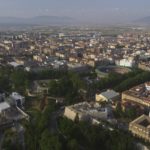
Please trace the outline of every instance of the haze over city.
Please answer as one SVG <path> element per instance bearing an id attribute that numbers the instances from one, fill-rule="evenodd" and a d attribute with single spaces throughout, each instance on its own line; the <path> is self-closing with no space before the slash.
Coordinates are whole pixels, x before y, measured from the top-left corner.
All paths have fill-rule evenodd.
<path id="1" fill-rule="evenodd" d="M 118 23 L 131 22 L 137 19 L 138 19 L 149 16 L 150 10 L 149 11 L 150 1 L 148 0 L 124 0 L 92 0 L 75 0 L 77 1 L 71 0 L 43 0 L 41 3 L 41 0 L 0 0 L 1 3 L 0 8 L 0 16 L 3 17 L 17 17 L 26 18 L 38 16 L 58 16 L 60 17 L 65 16 L 70 17 L 78 21 L 98 23 Z"/>

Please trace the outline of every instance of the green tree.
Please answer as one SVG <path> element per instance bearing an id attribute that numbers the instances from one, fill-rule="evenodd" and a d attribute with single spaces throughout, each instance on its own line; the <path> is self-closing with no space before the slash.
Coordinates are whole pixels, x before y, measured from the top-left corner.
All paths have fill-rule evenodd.
<path id="1" fill-rule="evenodd" d="M 79 148 L 80 150 L 79 145 L 76 139 L 72 139 L 68 141 L 67 145 L 67 149 L 70 150 L 79 150 Z"/>
<path id="2" fill-rule="evenodd" d="M 10 79 L 13 85 L 13 89 L 18 91 L 19 92 L 24 93 L 26 89 L 28 84 L 27 85 L 28 81 L 27 82 L 28 79 L 27 74 L 28 73 L 22 70 L 14 70 L 10 76 Z"/>
<path id="3" fill-rule="evenodd" d="M 51 135 L 49 131 L 47 130 L 46 130 L 42 133 L 40 143 L 40 149 L 43 150 L 61 150 L 62 148 L 61 142 L 59 141 L 59 137 L 56 135 Z"/>

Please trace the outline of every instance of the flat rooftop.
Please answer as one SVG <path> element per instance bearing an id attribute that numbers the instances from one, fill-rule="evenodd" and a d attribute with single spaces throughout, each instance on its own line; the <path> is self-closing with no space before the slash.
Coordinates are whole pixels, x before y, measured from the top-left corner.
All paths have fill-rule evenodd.
<path id="1" fill-rule="evenodd" d="M 84 103 L 80 103 L 73 105 L 71 105 L 70 108 L 75 110 L 76 111 L 84 113 L 89 113 L 96 112 L 94 113 L 99 112 L 106 112 L 107 111 L 106 108 L 101 107 L 101 105 L 97 103 L 93 102 L 95 103 L 82 102 Z"/>
<path id="2" fill-rule="evenodd" d="M 150 129 L 150 117 L 146 115 L 141 115 L 141 116 L 134 120 L 129 124 L 131 124 L 144 129 L 145 128 Z"/>
<path id="3" fill-rule="evenodd" d="M 141 84 L 132 88 L 128 90 L 123 92 L 123 93 L 137 98 L 142 100 L 146 102 L 150 102 L 150 89 L 149 91 L 150 88 L 145 85 L 149 85 L 149 82 L 145 82 L 147 83 Z"/>
<path id="4" fill-rule="evenodd" d="M 150 124 L 150 122 L 146 119 L 139 123 L 141 126 L 148 127 Z"/>
<path id="5" fill-rule="evenodd" d="M 7 123 L 9 123 L 15 120 L 20 120 L 25 119 L 25 116 L 15 107 L 10 107 L 9 109 L 5 111 L 5 115 L 1 115 L 0 118 L 0 125 Z"/>

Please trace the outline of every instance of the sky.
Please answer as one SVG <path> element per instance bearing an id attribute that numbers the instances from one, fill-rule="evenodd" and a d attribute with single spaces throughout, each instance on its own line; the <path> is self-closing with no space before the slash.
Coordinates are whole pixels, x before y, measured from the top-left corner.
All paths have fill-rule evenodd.
<path id="1" fill-rule="evenodd" d="M 45 15 L 54 16 L 66 16 L 74 18 L 80 20 L 98 22 L 103 22 L 120 21 L 135 20 L 142 17 L 150 16 L 150 0 L 0 0 L 0 16 L 6 16 L 25 17 L 41 16 Z"/>

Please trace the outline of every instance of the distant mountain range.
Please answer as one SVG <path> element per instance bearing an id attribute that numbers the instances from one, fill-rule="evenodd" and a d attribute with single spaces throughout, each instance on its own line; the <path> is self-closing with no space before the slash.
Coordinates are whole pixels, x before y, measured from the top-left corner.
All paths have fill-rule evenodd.
<path id="1" fill-rule="evenodd" d="M 68 17 L 50 16 L 36 16 L 38 17 L 29 18 L 25 18 L 9 17 L 0 17 L 0 24 L 20 24 L 35 25 L 57 25 L 70 24 L 75 22 L 76 21 L 72 18 Z"/>
<path id="2" fill-rule="evenodd" d="M 101 24 L 103 25 L 103 23 L 96 23 L 88 21 L 86 22 L 85 20 L 85 22 L 80 20 L 80 21 L 70 17 L 62 16 L 35 16 L 37 17 L 28 18 L 6 17 L 0 17 L 0 26 L 2 26 L 6 27 L 8 25 L 38 25 L 72 25 L 85 24 L 83 25 L 92 24 Z M 141 18 L 137 20 L 134 20 L 130 22 L 131 24 L 142 25 L 148 25 L 149 27 L 150 23 L 150 16 L 142 18 Z M 114 23 L 106 23 L 107 24 L 113 24 L 114 26 Z M 105 26 L 105 22 L 104 24 Z"/>
<path id="3" fill-rule="evenodd" d="M 144 17 L 139 19 L 134 22 L 137 23 L 145 25 L 150 25 L 150 16 L 146 16 L 148 17 Z"/>

